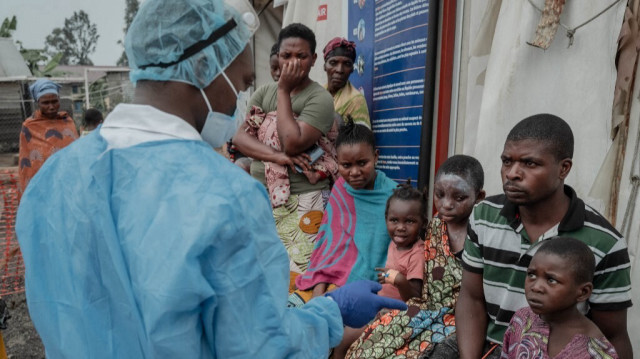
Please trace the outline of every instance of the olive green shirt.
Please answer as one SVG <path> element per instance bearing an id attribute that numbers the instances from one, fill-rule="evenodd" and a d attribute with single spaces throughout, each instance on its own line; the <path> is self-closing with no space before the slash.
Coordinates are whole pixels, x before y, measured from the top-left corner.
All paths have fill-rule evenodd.
<path id="1" fill-rule="evenodd" d="M 334 117 L 334 112 L 333 99 L 329 92 L 316 82 L 312 82 L 309 86 L 291 98 L 293 112 L 298 116 L 297 120 L 306 123 L 322 132 L 325 136 L 333 125 Z M 259 106 L 265 113 L 276 111 L 277 107 L 277 83 L 271 83 L 261 87 L 254 93 L 249 102 L 249 107 L 254 106 Z M 320 181 L 314 185 L 310 183 L 305 175 L 288 169 L 291 189 L 291 194 L 300 194 L 318 190 L 329 189 L 330 183 L 329 179 L 325 179 Z M 251 175 L 266 186 L 264 162 L 257 160 L 253 160 L 251 167 Z"/>

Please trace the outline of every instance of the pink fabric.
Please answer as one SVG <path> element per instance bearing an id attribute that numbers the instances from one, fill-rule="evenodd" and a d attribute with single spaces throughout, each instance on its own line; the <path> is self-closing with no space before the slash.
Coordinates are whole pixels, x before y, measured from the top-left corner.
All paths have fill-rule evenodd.
<path id="1" fill-rule="evenodd" d="M 388 249 L 387 260 L 385 267 L 391 269 L 397 270 L 407 278 L 407 280 L 416 279 L 423 280 L 424 272 L 425 255 L 424 254 L 425 248 L 424 241 L 418 240 L 410 250 L 398 250 L 395 243 L 391 242 Z M 403 300 L 397 288 L 391 284 L 383 284 L 383 288 L 378 294 L 386 297 Z"/>
<path id="2" fill-rule="evenodd" d="M 296 287 L 305 290 L 318 283 L 330 283 L 341 287 L 346 283 L 358 255 L 358 250 L 353 240 L 355 232 L 357 218 L 354 198 L 347 191 L 345 179 L 341 178 L 334 185 L 330 199 L 324 213 L 317 238 L 318 243 L 312 254 L 310 262 L 312 270 L 307 270 L 304 275 L 296 277 Z M 328 226 L 329 231 L 325 231 Z"/>
<path id="3" fill-rule="evenodd" d="M 341 286 L 347 283 L 358 280 L 376 280 L 377 276 L 375 268 L 384 266 L 387 256 L 387 249 L 390 241 L 384 217 L 387 200 L 397 186 L 397 182 L 390 179 L 381 171 L 377 170 L 373 189 L 353 189 L 343 178 L 339 178 L 334 185 L 327 205 L 325 209 L 314 249 L 307 270 L 296 278 L 296 287 L 301 290 L 309 290 L 319 283 L 326 283 Z"/>
<path id="4" fill-rule="evenodd" d="M 277 112 L 275 111 L 265 114 L 262 109 L 253 105 L 245 121 L 248 125 L 246 132 L 255 137 L 261 142 L 278 151 L 282 151 L 277 130 Z M 265 177 L 271 203 L 274 208 L 282 205 L 286 203 L 290 195 L 290 183 L 287 167 L 276 163 L 264 161 L 265 167 Z M 331 177 L 335 180 L 337 176 L 337 157 L 334 145 L 330 138 L 334 137 L 337 130 L 336 123 L 326 136 L 322 136 L 317 143 L 325 152 L 312 166 L 314 170 L 323 172 Z"/>
<path id="5" fill-rule="evenodd" d="M 501 359 L 549 359 L 548 346 L 550 331 L 548 324 L 541 319 L 537 314 L 533 313 L 529 306 L 517 311 L 512 318 L 503 340 L 503 348 Z M 576 334 L 572 339 L 553 359 L 617 359 L 618 357 L 612 344 L 605 338 L 592 338 L 582 334 Z"/>

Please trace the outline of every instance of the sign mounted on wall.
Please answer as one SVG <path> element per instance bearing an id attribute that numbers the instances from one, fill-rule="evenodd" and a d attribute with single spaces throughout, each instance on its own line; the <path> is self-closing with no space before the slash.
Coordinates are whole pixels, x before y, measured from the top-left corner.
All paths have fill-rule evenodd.
<path id="1" fill-rule="evenodd" d="M 425 175 L 419 169 L 423 133 L 431 137 L 432 100 L 426 102 L 425 89 L 433 88 L 435 69 L 428 57 L 436 55 L 429 52 L 429 31 L 437 31 L 436 21 L 430 24 L 430 11 L 435 11 L 437 17 L 437 6 L 432 7 L 429 0 L 350 0 L 348 12 L 349 40 L 356 42 L 357 48 L 356 70 L 351 77 L 351 83 L 364 94 L 368 104 L 372 122 L 372 126 L 380 153 L 378 168 L 397 181 L 404 182 L 410 177 L 413 185 L 417 184 L 419 177 Z M 428 166 L 426 175 L 428 181 Z"/>

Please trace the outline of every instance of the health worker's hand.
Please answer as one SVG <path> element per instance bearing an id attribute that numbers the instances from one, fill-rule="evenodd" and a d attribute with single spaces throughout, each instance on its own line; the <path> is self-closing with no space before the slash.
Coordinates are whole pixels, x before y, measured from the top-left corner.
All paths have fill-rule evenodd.
<path id="1" fill-rule="evenodd" d="M 359 328 L 365 325 L 374 318 L 380 309 L 384 308 L 406 310 L 407 306 L 404 302 L 394 299 L 379 296 L 375 293 L 382 289 L 381 284 L 367 280 L 361 280 L 349 283 L 344 286 L 326 294 L 326 296 L 330 297 L 338 304 L 343 320 L 344 325 L 354 328 Z"/>

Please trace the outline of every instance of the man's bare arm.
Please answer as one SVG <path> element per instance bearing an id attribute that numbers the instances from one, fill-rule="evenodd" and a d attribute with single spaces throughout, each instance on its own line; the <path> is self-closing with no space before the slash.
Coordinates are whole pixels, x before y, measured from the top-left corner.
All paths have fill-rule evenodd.
<path id="1" fill-rule="evenodd" d="M 633 359 L 633 353 L 631 344 L 627 329 L 627 309 L 612 311 L 603 311 L 591 310 L 591 319 L 599 328 L 610 342 L 613 344 L 620 359 Z"/>
<path id="2" fill-rule="evenodd" d="M 487 317 L 483 286 L 482 275 L 463 270 L 461 290 L 457 303 L 455 311 L 457 341 L 461 359 L 476 359 L 482 357 L 482 350 L 485 342 L 487 326 Z"/>

